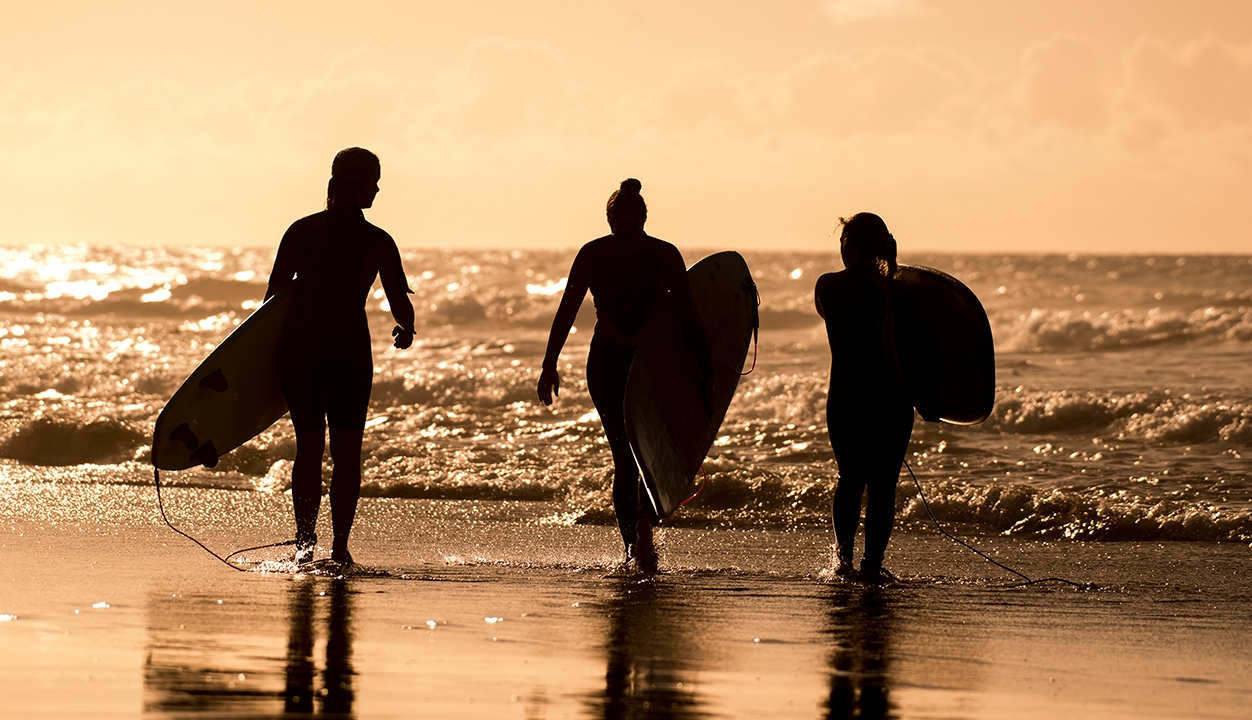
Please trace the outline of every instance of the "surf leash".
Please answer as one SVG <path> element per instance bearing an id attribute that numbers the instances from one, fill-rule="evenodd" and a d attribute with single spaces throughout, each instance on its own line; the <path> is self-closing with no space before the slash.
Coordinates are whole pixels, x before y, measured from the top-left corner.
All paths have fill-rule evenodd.
<path id="1" fill-rule="evenodd" d="M 738 373 L 741 377 L 749 375 L 754 371 L 757 360 L 757 354 L 758 342 L 754 334 L 753 347 L 753 354 L 752 365 L 746 372 L 740 371 Z"/>
<path id="2" fill-rule="evenodd" d="M 683 501 L 679 503 L 678 507 L 682 507 L 694 500 L 698 497 L 704 488 L 707 482 L 707 473 L 704 468 L 704 464 L 701 464 L 701 468 L 702 478 L 699 486 L 693 494 Z"/>
<path id="3" fill-rule="evenodd" d="M 759 331 L 760 327 L 759 310 L 761 302 L 760 294 L 755 283 L 751 278 L 750 272 L 747 282 L 754 296 L 754 303 L 752 307 L 753 335 L 752 333 L 753 347 L 753 359 L 751 367 L 745 372 L 739 370 L 738 373 L 741 377 L 751 374 L 754 370 L 757 362 L 757 350 L 759 343 Z"/>
<path id="4" fill-rule="evenodd" d="M 253 550 L 292 545 L 297 544 L 295 539 L 237 550 L 223 557 L 216 553 L 194 537 L 173 525 L 168 518 L 164 508 L 159 473 L 159 469 L 154 467 L 154 480 L 158 501 L 158 506 L 163 520 L 168 527 L 178 534 L 190 540 L 215 558 L 232 569 L 241 572 L 247 572 L 246 568 L 241 567 L 230 561 L 233 556 Z"/>
<path id="5" fill-rule="evenodd" d="M 1013 589 L 1048 582 L 1059 582 L 1083 589 L 1084 584 L 1058 577 L 1052 577 L 1033 579 L 1021 572 L 992 558 L 972 545 L 949 533 L 938 520 L 932 511 L 920 484 L 909 463 L 906 459 L 904 464 L 913 480 L 925 508 L 930 518 L 941 534 L 975 553 L 992 564 L 1021 578 L 1023 582 L 1005 586 L 1006 589 Z"/>

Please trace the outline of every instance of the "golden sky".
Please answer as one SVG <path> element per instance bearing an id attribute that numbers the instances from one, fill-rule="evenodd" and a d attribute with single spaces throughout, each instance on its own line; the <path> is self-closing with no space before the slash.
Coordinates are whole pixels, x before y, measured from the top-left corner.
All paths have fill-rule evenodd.
<path id="1" fill-rule="evenodd" d="M 380 154 L 383 190 L 368 217 L 409 247 L 574 247 L 604 232 L 603 201 L 625 176 L 642 180 L 653 234 L 690 248 L 824 249 L 837 217 L 868 209 L 884 216 L 904 250 L 1129 253 L 1249 253 L 1252 247 L 1252 3 L 1239 0 L 916 0 L 537 2 L 158 2 L 8 3 L 0 35 L 0 243 L 275 245 L 290 221 L 321 209 L 331 157 L 340 148 L 359 144 Z"/>

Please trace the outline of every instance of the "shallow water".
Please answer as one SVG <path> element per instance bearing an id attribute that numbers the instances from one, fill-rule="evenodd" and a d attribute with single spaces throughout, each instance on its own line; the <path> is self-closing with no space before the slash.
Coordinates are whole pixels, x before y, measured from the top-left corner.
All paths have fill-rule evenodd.
<path id="1" fill-rule="evenodd" d="M 986 423 L 966 428 L 917 422 L 909 459 L 937 514 L 973 532 L 1045 539 L 1252 541 L 1252 481 L 1245 456 L 1252 450 L 1252 377 L 1245 362 L 1252 342 L 1252 257 L 954 256 L 904 257 L 946 271 L 967 282 L 987 306 L 996 338 L 998 371 L 996 411 Z M 400 352 L 385 346 L 389 326 L 381 294 L 369 302 L 375 337 L 376 377 L 366 439 L 366 494 L 379 497 L 560 501 L 569 522 L 611 523 L 605 446 L 581 376 L 592 318 L 586 306 L 562 357 L 565 391 L 553 409 L 537 405 L 533 391 L 549 321 L 559 299 L 569 252 L 406 252 L 421 330 L 414 350 Z M 149 438 L 156 415 L 181 381 L 262 297 L 271 251 L 250 250 L 33 247 L 0 249 L 0 456 L 26 464 L 64 467 L 56 477 L 73 482 L 145 482 Z M 834 255 L 751 253 L 746 256 L 761 291 L 762 330 L 755 369 L 743 381 L 707 463 L 708 487 L 674 522 L 704 527 L 825 525 L 834 469 L 823 422 L 829 353 L 811 301 L 816 275 L 841 266 Z M 287 489 L 295 438 L 283 420 L 209 470 L 171 474 L 167 483 L 275 492 Z M 921 503 L 902 492 L 898 514 L 906 528 L 928 523 Z M 26 472 L 10 466 L 6 478 Z"/>
<path id="2" fill-rule="evenodd" d="M 826 530 L 666 529 L 662 536 L 663 574 L 654 578 L 619 573 L 612 528 L 545 524 L 552 503 L 365 499 L 353 549 L 362 566 L 347 573 L 294 574 L 285 550 L 259 551 L 251 560 L 270 560 L 267 572 L 234 572 L 151 520 L 152 488 L 81 485 L 57 488 L 45 482 L 35 518 L 4 517 L 0 561 L 8 579 L 0 593 L 0 646 L 0 693 L 15 716 L 270 716 L 311 711 L 367 717 L 847 717 L 859 709 L 862 717 L 1241 717 L 1252 698 L 1252 654 L 1246 641 L 1252 598 L 1244 545 L 1223 543 L 1103 543 L 995 538 L 980 542 L 984 551 L 1034 577 L 1060 575 L 1085 584 L 1081 590 L 1055 582 L 1010 590 L 1015 578 L 934 534 L 897 533 L 891 559 L 900 581 L 882 588 L 826 579 L 830 537 Z M 166 499 L 178 517 L 209 518 L 192 527 L 206 544 L 219 549 L 262 540 L 285 520 L 286 507 L 255 493 L 179 488 Z M 239 507 L 239 497 L 262 500 L 257 507 Z"/>

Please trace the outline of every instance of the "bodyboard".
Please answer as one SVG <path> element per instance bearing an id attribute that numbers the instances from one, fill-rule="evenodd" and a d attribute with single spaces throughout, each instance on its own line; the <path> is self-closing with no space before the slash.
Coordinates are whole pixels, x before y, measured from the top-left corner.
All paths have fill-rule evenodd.
<path id="1" fill-rule="evenodd" d="M 279 349 L 284 323 L 293 308 L 297 281 L 289 284 L 264 303 L 221 342 L 176 391 L 156 421 L 151 453 L 154 466 L 167 470 L 180 470 L 199 465 L 214 467 L 220 456 L 238 447 L 269 427 L 288 411 L 281 385 L 279 371 Z"/>
<path id="2" fill-rule="evenodd" d="M 896 347 L 904 380 L 918 412 L 925 420 L 967 425 L 983 422 L 992 412 L 995 396 L 995 363 L 993 337 L 986 312 L 975 294 L 960 281 L 938 270 L 921 266 L 900 265 L 896 278 L 906 287 L 904 293 L 893 303 Z"/>
<path id="3" fill-rule="evenodd" d="M 743 365 L 758 325 L 757 292 L 745 260 L 736 252 L 722 252 L 703 259 L 687 270 L 695 305 L 707 337 L 715 373 L 707 401 L 703 379 L 694 353 L 683 335 L 674 309 L 667 294 L 653 311 L 635 355 L 627 381 L 624 402 L 627 436 L 642 473 L 647 494 L 659 519 L 669 516 L 689 497 L 691 485 L 718 432 L 736 390 Z"/>

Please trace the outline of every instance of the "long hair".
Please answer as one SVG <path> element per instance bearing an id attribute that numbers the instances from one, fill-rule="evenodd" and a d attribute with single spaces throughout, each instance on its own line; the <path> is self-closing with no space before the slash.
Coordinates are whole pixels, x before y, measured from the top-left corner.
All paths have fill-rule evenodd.
<path id="1" fill-rule="evenodd" d="M 372 151 L 357 147 L 351 147 L 339 151 L 332 162 L 331 177 L 328 183 L 326 205 L 327 209 L 334 209 L 341 194 L 354 187 L 372 180 L 380 173 L 380 160 Z"/>
<path id="2" fill-rule="evenodd" d="M 840 218 L 839 222 L 842 227 L 840 238 L 840 247 L 849 246 L 861 256 L 869 260 L 878 268 L 879 272 L 888 277 L 894 277 L 898 271 L 897 256 L 897 244 L 882 218 L 874 213 L 862 212 L 847 218 Z"/>
<path id="3" fill-rule="evenodd" d="M 610 225 L 614 224 L 615 219 L 636 218 L 642 223 L 647 219 L 647 209 L 646 204 L 640 193 L 641 189 L 641 182 L 633 178 L 629 178 L 621 182 L 620 187 L 610 195 L 606 205 L 606 212 Z"/>

